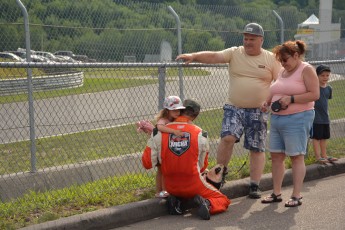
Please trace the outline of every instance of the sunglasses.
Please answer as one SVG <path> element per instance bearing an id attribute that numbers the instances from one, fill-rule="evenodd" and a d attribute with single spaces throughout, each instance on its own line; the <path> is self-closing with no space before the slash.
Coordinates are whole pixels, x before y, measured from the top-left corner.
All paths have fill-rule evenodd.
<path id="1" fill-rule="evenodd" d="M 290 54 L 289 56 L 284 58 L 279 58 L 279 60 L 278 58 L 279 62 L 284 63 L 282 62 L 286 63 L 288 60 L 288 59 L 292 57 Z"/>

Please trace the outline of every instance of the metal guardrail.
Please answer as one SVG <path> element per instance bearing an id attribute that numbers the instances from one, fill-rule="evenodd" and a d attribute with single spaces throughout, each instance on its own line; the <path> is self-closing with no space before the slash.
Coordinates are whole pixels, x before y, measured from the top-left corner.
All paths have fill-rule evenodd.
<path id="1" fill-rule="evenodd" d="M 78 72 L 74 73 L 71 73 L 55 75 L 44 76 L 38 77 L 34 77 L 32 80 L 33 90 L 38 91 L 58 89 L 62 89 L 78 87 L 82 86 L 84 81 L 84 76 L 83 72 Z M 24 93 L 28 91 L 28 80 L 25 78 L 18 79 L 6 79 L 0 80 L 0 95 L 4 96 L 13 94 Z"/>

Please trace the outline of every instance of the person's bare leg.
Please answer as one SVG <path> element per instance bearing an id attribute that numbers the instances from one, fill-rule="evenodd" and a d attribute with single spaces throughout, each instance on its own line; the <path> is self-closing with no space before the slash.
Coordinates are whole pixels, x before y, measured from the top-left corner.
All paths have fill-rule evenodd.
<path id="1" fill-rule="evenodd" d="M 261 179 L 265 164 L 265 153 L 263 152 L 255 152 L 251 151 L 250 154 L 250 178 L 251 182 L 255 182 L 258 185 Z"/>
<path id="2" fill-rule="evenodd" d="M 157 195 L 161 192 L 163 188 L 162 179 L 163 178 L 161 170 L 161 166 L 157 166 L 156 181 L 156 195 Z"/>
<path id="3" fill-rule="evenodd" d="M 306 170 L 304 159 L 304 155 L 297 155 L 299 156 L 295 156 L 291 157 L 292 167 L 293 184 L 293 188 L 292 197 L 296 197 L 297 198 L 301 197 L 301 192 L 303 184 L 304 178 L 305 178 Z"/>
<path id="4" fill-rule="evenodd" d="M 313 139 L 312 141 L 313 143 L 313 147 L 316 160 L 320 159 L 321 158 L 320 151 L 320 140 Z"/>
<path id="5" fill-rule="evenodd" d="M 285 172 L 285 164 L 284 162 L 285 158 L 285 154 L 283 153 L 271 153 L 272 167 L 272 173 L 273 189 L 273 193 L 276 195 L 280 195 L 281 193 L 281 189 L 284 176 Z"/>
<path id="6" fill-rule="evenodd" d="M 326 148 L 327 146 L 326 139 L 321 139 L 323 140 L 319 140 L 321 152 L 321 157 L 327 159 L 327 155 Z"/>
<path id="7" fill-rule="evenodd" d="M 226 167 L 227 167 L 230 160 L 233 152 L 233 148 L 236 140 L 236 137 L 229 135 L 222 138 L 221 138 L 220 142 L 218 146 L 217 153 L 217 162 L 218 164 L 222 164 Z"/>
<path id="8" fill-rule="evenodd" d="M 261 194 L 259 189 L 259 185 L 263 171 L 265 164 L 265 153 L 263 152 L 255 152 L 251 151 L 250 154 L 250 177 L 249 192 L 248 197 L 253 199 L 257 199 L 261 198 Z"/>

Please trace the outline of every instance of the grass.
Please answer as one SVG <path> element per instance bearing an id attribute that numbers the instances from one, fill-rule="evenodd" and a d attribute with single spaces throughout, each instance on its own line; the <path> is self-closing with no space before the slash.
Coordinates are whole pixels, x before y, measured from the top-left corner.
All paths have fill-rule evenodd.
<path id="1" fill-rule="evenodd" d="M 30 225 L 44 222 L 60 218 L 92 211 L 104 208 L 128 203 L 151 198 L 153 193 L 154 181 L 153 176 L 136 174 L 119 177 L 110 178 L 77 186 L 41 193 L 31 191 L 22 197 L 10 202 L 0 203 L 0 229 L 16 229 Z"/>
<path id="2" fill-rule="evenodd" d="M 344 101 L 345 95 L 345 81 L 343 80 L 337 80 L 339 81 L 334 81 L 329 83 L 329 84 L 332 88 L 333 95 L 332 96 L 333 98 L 329 100 L 329 105 L 330 119 L 333 120 L 344 118 L 344 110 L 345 105 Z"/>
<path id="3" fill-rule="evenodd" d="M 76 88 L 66 89 L 47 91 L 34 92 L 33 96 L 35 100 L 64 96 L 81 94 L 101 92 L 104 91 L 119 89 L 134 87 L 144 85 L 157 83 L 159 81 L 152 79 L 130 79 L 108 78 L 85 78 L 83 86 Z M 3 96 L 0 97 L 0 104 L 17 102 L 28 101 L 28 95 L 23 93 L 22 94 Z"/>
<path id="4" fill-rule="evenodd" d="M 158 83 L 157 74 L 157 68 L 148 68 L 144 69 L 134 68 L 115 68 L 101 69 L 95 68 L 97 69 L 79 69 L 84 72 L 84 82 L 83 86 L 75 88 L 56 90 L 34 92 L 33 96 L 35 100 L 51 98 L 65 96 L 99 92 L 120 89 Z M 4 80 L 9 79 L 24 78 L 27 76 L 25 68 L 0 68 L 0 79 Z M 27 93 L 21 93 L 21 94 L 2 96 L 0 98 L 0 104 L 27 101 L 28 97 Z M 210 72 L 200 69 L 187 68 L 184 72 L 185 75 L 192 76 L 202 76 L 209 75 Z M 168 68 L 166 75 L 169 81 L 169 77 L 178 76 L 178 68 Z M 33 78 L 46 75 L 42 69 L 33 69 Z M 152 78 L 142 78 L 148 76 Z"/>

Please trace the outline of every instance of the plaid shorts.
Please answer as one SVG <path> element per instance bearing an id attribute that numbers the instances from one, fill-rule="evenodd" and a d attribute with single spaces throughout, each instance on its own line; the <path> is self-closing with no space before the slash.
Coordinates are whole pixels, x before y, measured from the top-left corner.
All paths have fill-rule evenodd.
<path id="1" fill-rule="evenodd" d="M 230 135 L 235 136 L 239 141 L 244 132 L 245 136 L 244 137 L 244 148 L 251 151 L 260 152 L 265 152 L 265 148 L 267 133 L 267 127 L 268 113 L 264 113 L 258 108 L 238 108 L 234 106 L 226 104 L 223 108 L 224 112 L 224 115 L 222 123 L 221 138 Z"/>

